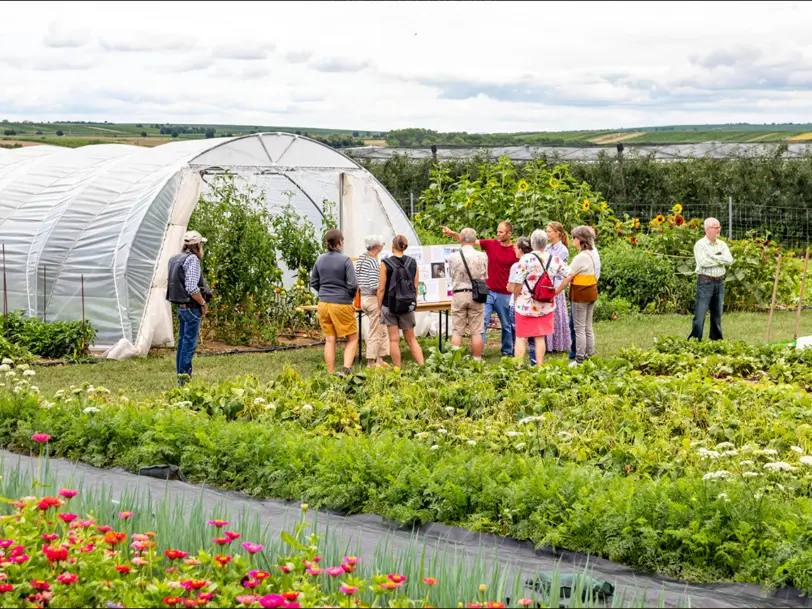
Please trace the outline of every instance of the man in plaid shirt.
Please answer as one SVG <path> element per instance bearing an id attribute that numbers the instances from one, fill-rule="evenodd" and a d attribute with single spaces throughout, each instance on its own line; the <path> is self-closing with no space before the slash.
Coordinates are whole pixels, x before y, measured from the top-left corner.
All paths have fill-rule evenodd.
<path id="1" fill-rule="evenodd" d="M 714 218 L 707 218 L 704 223 L 705 237 L 696 242 L 694 249 L 697 276 L 695 313 L 690 337 L 702 341 L 705 317 L 709 309 L 711 318 L 710 340 L 719 340 L 723 338 L 722 333 L 721 320 L 724 302 L 724 281 L 727 267 L 732 265 L 734 261 L 727 244 L 718 239 L 721 229 L 720 222 Z"/>

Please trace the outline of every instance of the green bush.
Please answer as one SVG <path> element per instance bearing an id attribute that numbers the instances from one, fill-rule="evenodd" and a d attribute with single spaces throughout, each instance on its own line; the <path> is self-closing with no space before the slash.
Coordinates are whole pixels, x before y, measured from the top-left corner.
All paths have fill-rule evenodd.
<path id="1" fill-rule="evenodd" d="M 595 321 L 615 320 L 635 313 L 639 310 L 627 300 L 621 297 L 616 297 L 612 298 L 600 297 L 596 303 L 593 319 Z"/>
<path id="2" fill-rule="evenodd" d="M 683 313 L 687 308 L 676 301 L 677 291 L 677 280 L 672 263 L 668 258 L 642 248 L 634 247 L 623 241 L 618 240 L 600 250 L 601 260 L 601 275 L 599 285 L 600 296 L 599 300 L 621 298 L 640 310 L 652 309 L 657 312 L 679 310 Z"/>
<path id="3" fill-rule="evenodd" d="M 8 331 L 7 340 L 21 348 L 42 357 L 56 359 L 68 357 L 76 358 L 87 354 L 96 337 L 96 331 L 88 320 L 84 324 L 80 321 L 47 323 L 37 318 L 26 317 L 21 310 L 8 314 Z"/>

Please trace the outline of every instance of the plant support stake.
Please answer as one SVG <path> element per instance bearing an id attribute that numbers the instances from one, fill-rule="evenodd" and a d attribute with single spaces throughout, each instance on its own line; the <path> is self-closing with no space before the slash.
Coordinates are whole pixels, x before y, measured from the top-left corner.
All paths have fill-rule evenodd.
<path id="1" fill-rule="evenodd" d="M 807 270 L 809 258 L 809 248 L 807 248 L 805 254 L 804 264 L 801 283 L 799 300 L 797 309 L 794 336 L 793 340 L 797 341 L 799 330 L 800 321 L 803 297 L 805 286 L 805 281 L 807 274 Z"/>
<path id="2" fill-rule="evenodd" d="M 82 328 L 83 348 L 86 348 L 85 319 L 85 309 L 84 286 L 84 277 L 82 273 L 81 278 L 81 294 L 82 316 Z"/>
<path id="3" fill-rule="evenodd" d="M 728 207 L 729 217 L 729 234 L 728 239 L 731 240 L 733 239 L 733 227 L 732 196 L 729 196 L 729 203 Z"/>
<path id="4" fill-rule="evenodd" d="M 7 294 L 6 271 L 5 244 L 4 243 L 2 247 L 3 265 L 3 308 L 4 312 L 5 334 L 6 338 L 8 335 L 8 313 Z"/>
<path id="5" fill-rule="evenodd" d="M 47 304 L 47 265 L 44 265 L 43 270 L 44 270 L 43 287 L 43 322 L 47 324 L 47 316 L 46 312 Z"/>
<path id="6" fill-rule="evenodd" d="M 771 333 L 771 329 L 777 293 L 777 289 L 782 259 L 782 254 L 779 254 L 777 261 L 777 265 L 771 303 L 769 313 L 767 329 L 766 334 L 765 343 L 769 343 Z"/>

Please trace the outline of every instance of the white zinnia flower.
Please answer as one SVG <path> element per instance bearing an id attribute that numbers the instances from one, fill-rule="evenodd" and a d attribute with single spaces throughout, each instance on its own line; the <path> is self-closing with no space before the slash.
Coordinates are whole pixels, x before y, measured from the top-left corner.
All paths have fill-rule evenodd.
<path id="1" fill-rule="evenodd" d="M 812 466 L 812 456 L 804 456 L 800 458 L 800 463 L 804 465 L 811 466 Z"/>
<path id="2" fill-rule="evenodd" d="M 804 454 L 804 450 L 801 448 L 797 446 L 793 446 L 792 445 L 791 450 L 797 453 L 802 455 Z"/>
<path id="3" fill-rule="evenodd" d="M 93 393 L 95 391 L 95 387 L 93 386 L 89 386 L 86 391 L 87 391 L 88 395 L 90 393 Z"/>
<path id="4" fill-rule="evenodd" d="M 36 374 L 37 373 L 33 370 L 28 369 L 23 372 L 24 377 L 25 376 L 35 376 Z"/>
<path id="5" fill-rule="evenodd" d="M 796 469 L 787 463 L 783 462 L 771 462 L 764 465 L 764 469 L 771 471 L 793 471 Z"/>
<path id="6" fill-rule="evenodd" d="M 82 412 L 86 414 L 95 413 L 101 412 L 98 408 L 90 406 L 90 407 L 85 408 Z"/>
<path id="7" fill-rule="evenodd" d="M 256 399 L 255 397 L 254 404 L 256 405 L 260 405 L 264 403 L 265 403 L 265 399 L 261 397 L 257 397 Z"/>
<path id="8" fill-rule="evenodd" d="M 45 401 L 41 404 L 41 408 L 48 409 L 53 407 L 54 405 L 53 403 L 46 401 Z"/>

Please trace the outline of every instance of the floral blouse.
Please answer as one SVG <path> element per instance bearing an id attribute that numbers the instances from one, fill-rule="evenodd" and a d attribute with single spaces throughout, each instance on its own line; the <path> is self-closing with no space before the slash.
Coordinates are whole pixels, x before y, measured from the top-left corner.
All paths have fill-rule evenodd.
<path id="1" fill-rule="evenodd" d="M 522 257 L 515 267 L 515 272 L 511 273 L 509 282 L 522 285 L 521 294 L 516 298 L 515 309 L 516 313 L 528 317 L 539 317 L 552 313 L 555 309 L 555 302 L 543 303 L 533 300 L 525 282 L 532 288 L 538 280 L 543 270 L 538 258 L 542 260 L 546 266 L 552 257 L 547 271 L 555 283 L 556 278 L 563 279 L 569 274 L 569 267 L 557 256 L 553 256 L 546 252 L 532 252 Z"/>

